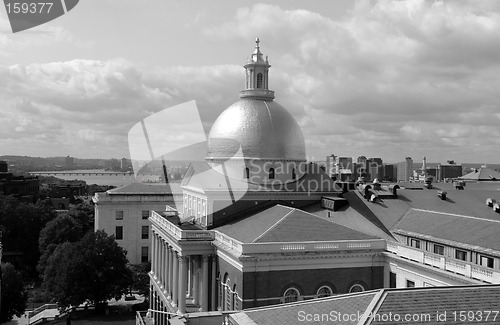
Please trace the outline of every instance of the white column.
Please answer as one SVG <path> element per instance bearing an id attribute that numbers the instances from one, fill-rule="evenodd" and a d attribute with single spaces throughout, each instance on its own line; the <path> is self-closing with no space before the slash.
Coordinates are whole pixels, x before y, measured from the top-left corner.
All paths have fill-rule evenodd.
<path id="1" fill-rule="evenodd" d="M 187 275 L 188 261 L 186 257 L 184 256 L 179 256 L 180 269 L 179 272 L 180 274 L 178 299 L 179 299 L 178 309 L 181 314 L 185 314 L 186 310 L 185 308 L 186 304 L 186 300 L 187 280 Z"/>
<path id="2" fill-rule="evenodd" d="M 179 280 L 178 275 L 179 271 L 178 254 L 177 252 L 174 252 L 173 275 L 173 280 L 172 278 L 173 284 L 172 295 L 173 305 L 176 306 L 178 305 L 178 288 Z"/>
<path id="3" fill-rule="evenodd" d="M 175 257 L 173 251 L 173 247 L 169 247 L 170 264 L 169 265 L 169 295 L 172 299 L 173 297 L 173 271 L 175 263 Z"/>
<path id="4" fill-rule="evenodd" d="M 156 234 L 157 233 L 153 232 L 152 244 L 152 264 L 152 268 L 155 280 L 157 277 L 157 266 L 156 268 L 157 262 L 157 247 L 156 238 Z"/>
<path id="5" fill-rule="evenodd" d="M 187 296 L 190 297 L 192 296 L 192 292 L 193 282 L 192 278 L 193 276 L 193 261 L 192 256 L 187 256 L 188 260 L 188 287 L 187 285 L 188 291 Z"/>
<path id="6" fill-rule="evenodd" d="M 199 283 L 200 279 L 199 274 L 199 256 L 197 256 L 199 255 L 193 256 L 193 292 L 194 290 L 193 297 L 193 304 L 198 306 L 199 302 L 199 290 L 200 286 Z"/>
<path id="7" fill-rule="evenodd" d="M 209 272 L 208 268 L 209 256 L 207 255 L 203 255 L 202 258 L 202 279 L 201 300 L 201 310 L 204 311 L 208 311 L 208 299 L 209 277 Z"/>
<path id="8" fill-rule="evenodd" d="M 169 267 L 171 260 L 170 262 L 169 249 L 168 242 L 165 242 L 165 257 L 166 261 L 164 271 L 164 278 L 165 286 L 164 284 L 165 290 L 165 292 L 168 293 L 169 287 L 169 280 L 168 282 L 169 276 Z"/>
<path id="9" fill-rule="evenodd" d="M 160 284 L 160 288 L 164 289 L 163 288 L 163 276 L 162 272 L 163 266 L 163 240 L 160 236 L 159 239 L 159 250 L 158 248 L 159 258 L 158 273 L 158 277 Z"/>
<path id="10" fill-rule="evenodd" d="M 212 280 L 211 297 L 211 309 L 212 311 L 216 311 L 217 307 L 217 287 L 216 278 L 217 274 L 216 265 L 216 255 L 212 255 L 212 277 L 211 282 Z"/>
<path id="11" fill-rule="evenodd" d="M 162 239 L 162 264 L 160 272 L 161 273 L 162 285 L 165 290 L 166 287 L 165 269 L 166 267 L 166 244 L 165 240 Z"/>

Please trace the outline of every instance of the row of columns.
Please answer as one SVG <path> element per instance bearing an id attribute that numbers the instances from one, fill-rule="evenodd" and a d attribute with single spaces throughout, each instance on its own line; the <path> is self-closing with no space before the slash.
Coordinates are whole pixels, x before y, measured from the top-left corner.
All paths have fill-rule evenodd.
<path id="1" fill-rule="evenodd" d="M 169 243 L 153 231 L 152 242 L 152 273 L 155 280 L 163 292 L 172 302 L 172 306 L 178 308 L 178 312 L 182 314 L 186 313 L 186 297 L 192 298 L 193 304 L 200 307 L 200 311 L 209 311 L 209 267 L 210 255 L 182 255 L 172 247 Z M 212 256 L 212 290 L 210 310 L 216 310 L 215 287 L 216 261 Z"/>

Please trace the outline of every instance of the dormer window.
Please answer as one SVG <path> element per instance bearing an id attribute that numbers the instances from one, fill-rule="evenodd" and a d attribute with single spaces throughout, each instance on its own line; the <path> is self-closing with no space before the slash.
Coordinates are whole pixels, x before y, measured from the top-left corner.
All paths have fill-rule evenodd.
<path id="1" fill-rule="evenodd" d="M 258 73 L 257 76 L 257 87 L 255 87 L 259 89 L 263 88 L 262 81 L 263 83 L 263 78 L 262 73 Z"/>
<path id="2" fill-rule="evenodd" d="M 275 179 L 275 170 L 274 168 L 270 168 L 269 171 L 269 179 Z"/>

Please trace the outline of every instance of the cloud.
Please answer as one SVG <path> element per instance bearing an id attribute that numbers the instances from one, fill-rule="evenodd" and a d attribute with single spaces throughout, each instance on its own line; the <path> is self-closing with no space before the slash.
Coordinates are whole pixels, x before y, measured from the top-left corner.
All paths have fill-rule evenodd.
<path id="1" fill-rule="evenodd" d="M 13 150 L 22 142 L 25 149 L 35 150 L 39 148 L 58 148 L 60 154 L 71 154 L 77 156 L 106 157 L 127 155 L 127 133 L 131 126 L 148 116 L 176 104 L 196 99 L 207 131 L 221 111 L 237 98 L 237 93 L 230 91 L 243 73 L 241 67 L 228 66 L 194 67 L 174 67 L 150 69 L 142 68 L 122 59 L 105 61 L 93 60 L 77 60 L 40 64 L 18 65 L 0 68 L 0 104 L 3 108 L 0 120 L 7 127 L 0 129 L 0 136 L 5 144 L 4 150 Z M 176 133 L 175 141 L 186 141 L 182 134 L 190 131 L 180 129 L 175 125 L 169 125 L 167 120 L 164 128 Z"/>
<path id="2" fill-rule="evenodd" d="M 261 38 L 261 50 L 271 58 L 270 88 L 276 91 L 276 101 L 288 109 L 299 122 L 305 135 L 308 155 L 320 158 L 331 153 L 348 156 L 380 156 L 387 160 L 395 162 L 407 156 L 427 156 L 429 160 L 498 160 L 494 148 L 498 147 L 500 53 L 500 3 L 496 1 L 359 1 L 342 18 L 333 18 L 307 10 L 286 10 L 275 5 L 259 4 L 239 9 L 221 25 L 208 25 L 212 20 L 205 11 L 189 25 L 192 30 L 202 27 L 206 36 L 231 46 L 235 40 Z M 220 112 L 238 99 L 238 92 L 245 84 L 242 66 L 230 65 L 198 66 L 168 66 L 148 68 L 122 59 L 108 60 L 84 60 L 0 67 L 0 123 L 7 126 L 0 131 L 8 150 L 27 142 L 33 149 L 45 146 L 60 146 L 60 152 L 79 156 L 122 156 L 126 154 L 126 135 L 129 128 L 145 117 L 168 107 L 191 100 L 197 100 L 206 133 Z M 66 34 L 62 32 L 49 34 L 64 38 Z"/>
<path id="3" fill-rule="evenodd" d="M 499 92 L 500 58 L 500 3 L 493 1 L 478 2 L 410 1 L 358 1 L 351 11 L 341 19 L 335 19 L 305 10 L 285 10 L 275 5 L 259 4 L 238 10 L 233 18 L 223 24 L 206 29 L 207 35 L 228 40 L 261 36 L 263 49 L 272 52 L 273 78 L 277 78 L 277 100 L 290 109 L 301 123 L 309 143 L 313 143 L 313 152 L 374 155 L 390 145 L 394 150 L 384 149 L 386 156 L 394 162 L 415 150 L 420 156 L 428 150 L 436 152 L 436 160 L 445 159 L 448 147 L 460 145 L 464 148 L 458 159 L 478 159 L 470 156 L 466 148 L 482 143 L 484 135 L 477 131 L 477 127 L 498 125 Z M 483 159 L 498 159 L 485 149 Z"/>

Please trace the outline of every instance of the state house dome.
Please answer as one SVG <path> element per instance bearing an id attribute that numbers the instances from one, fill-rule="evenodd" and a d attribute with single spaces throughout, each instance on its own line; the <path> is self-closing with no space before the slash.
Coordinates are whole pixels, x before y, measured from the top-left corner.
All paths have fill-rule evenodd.
<path id="1" fill-rule="evenodd" d="M 247 159 L 306 161 L 304 137 L 298 123 L 286 109 L 274 101 L 274 92 L 268 89 L 268 71 L 270 66 L 267 57 L 264 59 L 259 47 L 259 39 L 257 39 L 255 50 L 245 66 L 246 72 L 246 88 L 240 92 L 240 100 L 224 110 L 213 124 L 208 137 L 208 148 L 207 159 L 225 159 L 233 157 L 239 157 Z"/>

